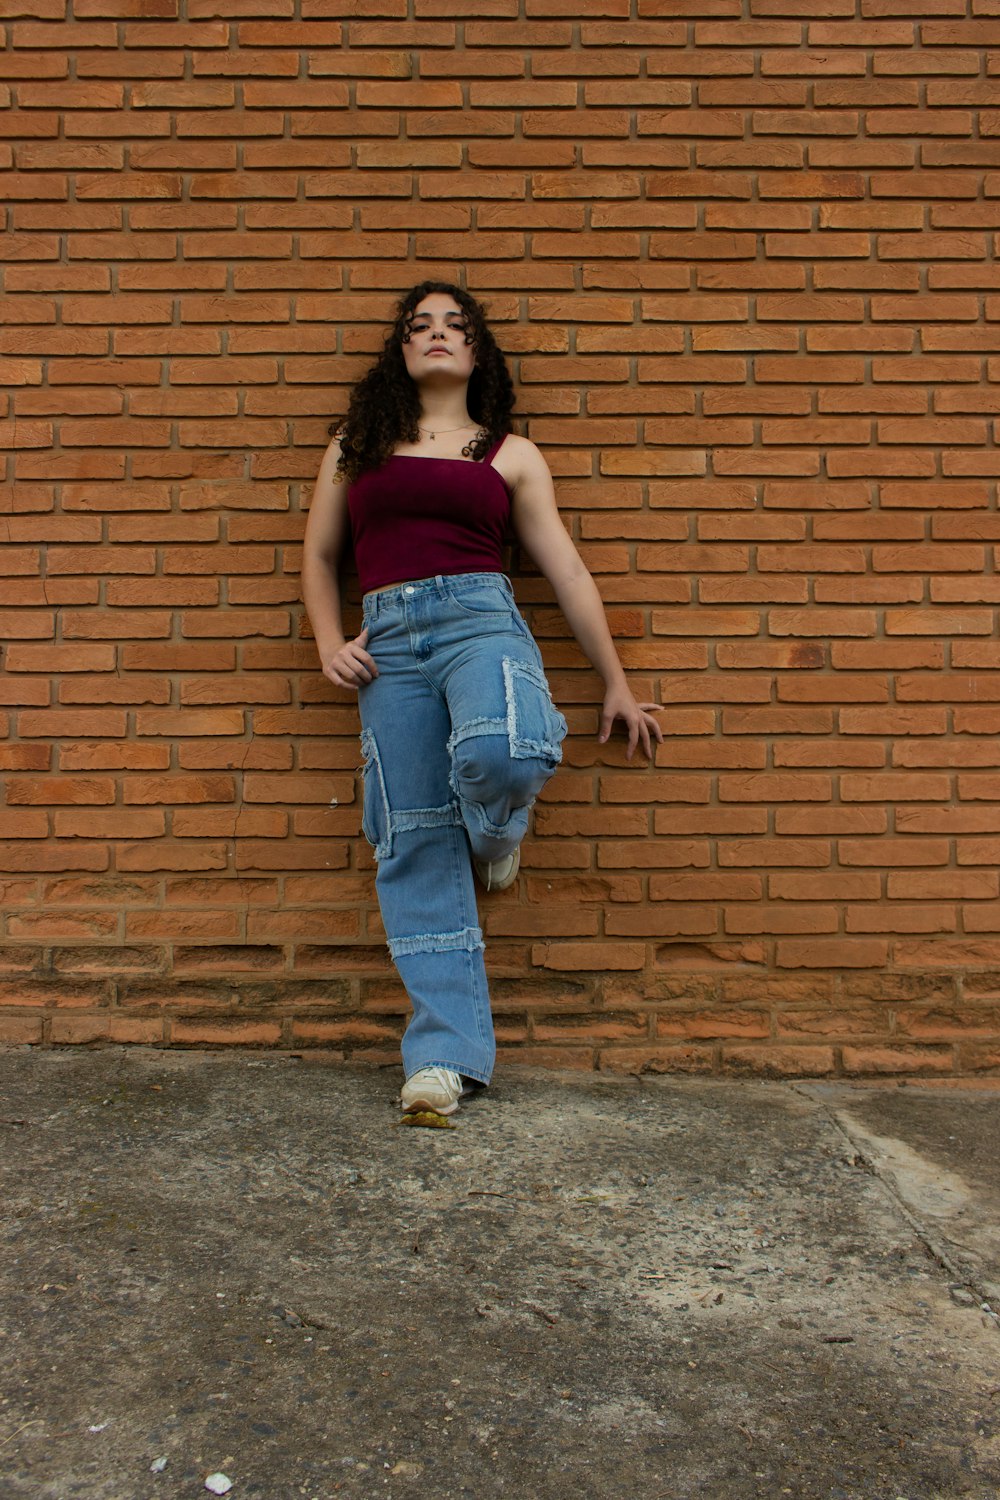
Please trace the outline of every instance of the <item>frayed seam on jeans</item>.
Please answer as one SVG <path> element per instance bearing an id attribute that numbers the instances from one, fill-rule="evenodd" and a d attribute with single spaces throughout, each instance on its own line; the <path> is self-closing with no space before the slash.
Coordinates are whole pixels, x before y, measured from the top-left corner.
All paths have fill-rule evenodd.
<path id="1" fill-rule="evenodd" d="M 364 759 L 362 831 L 366 839 L 372 847 L 378 862 L 392 853 L 392 823 L 383 769 L 376 739 L 370 728 L 365 728 L 361 735 L 361 747 Z"/>
<path id="2" fill-rule="evenodd" d="M 420 809 L 404 810 L 388 813 L 393 834 L 399 834 L 421 829 L 460 825 L 462 820 L 458 806 L 453 802 L 440 807 Z"/>
<path id="3" fill-rule="evenodd" d="M 514 837 L 520 841 L 527 829 L 528 815 L 534 802 L 534 797 L 529 804 L 513 808 L 505 824 L 497 825 L 492 822 L 484 805 L 462 797 L 461 804 L 464 814 L 464 823 L 470 833 L 475 832 L 480 836 L 507 843 Z M 549 771 L 545 769 L 543 780 L 548 780 Z M 504 854 L 510 852 L 505 849 Z"/>
<path id="4" fill-rule="evenodd" d="M 544 672 L 540 667 L 513 657 L 503 657 L 502 664 L 507 712 L 506 729 L 511 757 L 516 759 L 545 758 L 555 765 L 562 760 L 561 742 L 567 731 L 566 721 L 554 706 Z"/>
<path id="5" fill-rule="evenodd" d="M 402 957 L 423 953 L 454 951 L 458 950 L 470 952 L 483 951 L 485 947 L 480 927 L 468 927 L 456 931 L 434 934 L 423 934 L 387 940 L 390 954 L 394 961 Z"/>
<path id="6" fill-rule="evenodd" d="M 446 743 L 446 751 L 450 756 L 458 745 L 469 739 L 495 735 L 505 735 L 508 731 L 508 724 L 506 718 L 480 717 L 469 720 L 454 728 Z"/>

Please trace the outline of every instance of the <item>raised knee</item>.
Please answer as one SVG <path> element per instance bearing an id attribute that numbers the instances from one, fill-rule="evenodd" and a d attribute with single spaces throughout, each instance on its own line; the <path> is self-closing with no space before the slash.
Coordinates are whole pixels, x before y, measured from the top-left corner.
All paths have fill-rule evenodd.
<path id="1" fill-rule="evenodd" d="M 460 797 L 481 804 L 504 802 L 513 807 L 530 805 L 552 770 L 534 758 L 511 758 L 507 738 L 499 734 L 463 739 L 453 748 L 453 765 L 456 789 Z"/>
<path id="2" fill-rule="evenodd" d="M 497 735 L 482 735 L 462 740 L 455 745 L 452 753 L 454 773 L 461 794 L 481 800 L 480 792 L 506 783 L 510 759 L 506 742 Z"/>

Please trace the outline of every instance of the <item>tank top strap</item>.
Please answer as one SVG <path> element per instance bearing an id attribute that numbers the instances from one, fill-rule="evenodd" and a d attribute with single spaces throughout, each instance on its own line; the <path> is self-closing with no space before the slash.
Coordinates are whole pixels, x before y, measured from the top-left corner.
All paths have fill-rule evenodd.
<path id="1" fill-rule="evenodd" d="M 508 434 L 503 433 L 497 441 L 493 443 L 486 453 L 481 461 L 484 465 L 491 463 L 496 454 L 505 441 Z"/>

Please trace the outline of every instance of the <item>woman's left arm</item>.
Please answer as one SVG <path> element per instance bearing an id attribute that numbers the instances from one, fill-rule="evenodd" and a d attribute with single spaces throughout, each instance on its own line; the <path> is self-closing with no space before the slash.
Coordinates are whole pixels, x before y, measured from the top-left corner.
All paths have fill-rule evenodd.
<path id="1" fill-rule="evenodd" d="M 609 738 L 615 719 L 623 720 L 629 737 L 626 758 L 630 760 L 640 742 L 647 757 L 653 757 L 652 740 L 662 742 L 662 731 L 654 716 L 660 705 L 637 702 L 629 687 L 607 623 L 600 593 L 559 517 L 552 478 L 544 457 L 533 443 L 521 438 L 508 438 L 506 446 L 515 450 L 509 454 L 513 526 L 518 539 L 554 589 L 559 604 L 578 643 L 604 681 L 605 689 L 598 740 L 603 743 Z"/>

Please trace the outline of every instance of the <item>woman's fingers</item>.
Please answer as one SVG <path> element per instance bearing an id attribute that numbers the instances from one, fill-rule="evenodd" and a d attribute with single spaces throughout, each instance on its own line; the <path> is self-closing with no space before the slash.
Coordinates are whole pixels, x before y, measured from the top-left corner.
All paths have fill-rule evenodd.
<path id="1" fill-rule="evenodd" d="M 335 654 L 326 668 L 326 674 L 335 685 L 348 688 L 358 688 L 366 684 L 379 675 L 375 660 L 364 648 L 368 638 L 367 628 L 356 638 L 347 642 Z"/>
<path id="2" fill-rule="evenodd" d="M 658 704 L 636 703 L 633 711 L 623 709 L 613 712 L 606 711 L 602 717 L 599 741 L 603 743 L 609 736 L 613 720 L 620 717 L 624 722 L 627 732 L 626 760 L 630 761 L 640 744 L 647 759 L 652 760 L 654 755 L 653 739 L 662 744 L 663 737 L 662 730 L 653 714 L 661 710 Z"/>
<path id="3" fill-rule="evenodd" d="M 615 720 L 620 718 L 625 725 L 627 732 L 626 760 L 630 762 L 640 742 L 647 759 L 652 760 L 655 752 L 653 742 L 663 743 L 663 731 L 655 715 L 662 711 L 662 706 L 654 703 L 639 703 L 629 696 L 628 701 L 617 704 L 609 697 L 602 709 L 598 738 L 598 743 L 605 743 L 610 737 Z"/>
<path id="4" fill-rule="evenodd" d="M 355 672 L 363 682 L 368 682 L 379 674 L 374 660 L 368 653 L 358 649 L 353 654 L 353 665 Z"/>
<path id="5" fill-rule="evenodd" d="M 369 635 L 368 627 L 365 627 L 360 634 L 353 642 L 347 643 L 353 650 L 355 657 L 367 671 L 370 679 L 378 676 L 378 670 L 374 659 L 365 648 L 367 644 Z"/>
<path id="6" fill-rule="evenodd" d="M 647 733 L 651 733 L 658 743 L 663 743 L 663 733 L 662 728 L 654 715 L 662 711 L 662 705 L 651 703 L 639 703 L 639 707 L 644 716 L 644 724 L 647 728 Z"/>

